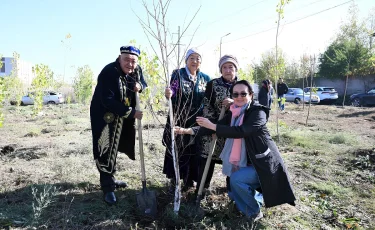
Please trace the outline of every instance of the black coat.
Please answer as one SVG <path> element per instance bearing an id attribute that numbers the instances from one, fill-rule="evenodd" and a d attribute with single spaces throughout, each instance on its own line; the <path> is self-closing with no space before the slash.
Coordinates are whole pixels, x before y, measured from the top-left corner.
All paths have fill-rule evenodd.
<path id="1" fill-rule="evenodd" d="M 240 126 L 229 126 L 231 119 L 231 112 L 228 113 L 223 119 L 218 122 L 216 129 L 216 134 L 218 137 L 233 138 L 244 138 L 245 142 L 248 162 L 252 164 L 256 170 L 259 177 L 264 200 L 266 207 L 272 207 L 286 203 L 294 205 L 295 197 L 288 177 L 287 170 L 279 151 L 276 145 L 272 139 L 266 126 L 266 124 L 269 114 L 269 108 L 263 106 L 258 104 L 252 103 L 246 111 L 243 124 Z M 205 128 L 199 128 L 194 131 L 199 135 L 206 135 L 214 132 Z"/>
<path id="2" fill-rule="evenodd" d="M 258 97 L 259 104 L 264 105 L 262 106 L 270 107 L 270 101 L 271 99 L 270 94 L 268 90 L 268 89 L 263 86 L 263 88 L 262 86 L 259 92 Z"/>
<path id="3" fill-rule="evenodd" d="M 205 96 L 203 100 L 203 117 L 210 119 L 210 122 L 217 123 L 221 111 L 223 99 L 230 98 L 230 88 L 237 80 L 237 76 L 233 82 L 226 82 L 224 78 L 220 77 L 221 78 L 216 78 L 208 82 L 205 93 Z M 211 144 L 212 140 L 212 136 L 206 135 L 200 138 L 196 139 L 197 143 L 197 151 L 202 158 L 207 158 L 210 153 Z M 218 138 L 216 143 L 214 152 L 212 157 L 212 161 L 216 163 L 221 163 L 220 154 L 224 146 L 225 142 L 225 138 Z"/>
<path id="4" fill-rule="evenodd" d="M 209 76 L 200 71 L 197 72 L 197 78 L 195 84 L 189 77 L 185 67 L 173 71 L 170 82 L 170 87 L 173 92 L 173 94 L 171 98 L 172 102 L 174 118 L 174 122 L 176 126 L 185 127 L 191 127 L 196 125 L 196 117 L 202 114 L 202 102 L 204 97 L 207 84 L 210 80 Z M 190 136 L 177 136 L 175 139 L 175 145 L 177 149 L 179 159 L 180 173 L 181 178 L 184 178 L 190 174 L 192 174 L 193 179 L 196 180 L 194 173 L 198 170 L 190 169 L 189 165 L 194 158 L 196 153 L 196 146 Z M 174 166 L 171 153 L 171 132 L 170 119 L 168 114 L 167 122 L 164 130 L 162 142 L 166 149 L 164 160 L 163 173 L 167 175 L 168 178 L 174 178 L 175 174 L 174 170 Z"/>
<path id="5" fill-rule="evenodd" d="M 90 107 L 90 114 L 93 143 L 93 155 L 99 170 L 108 173 L 112 173 L 115 169 L 117 153 L 119 151 L 127 154 L 130 159 L 135 160 L 135 120 L 134 116 L 135 112 L 135 94 L 133 90 L 136 82 L 140 83 L 143 88 L 148 87 L 143 78 L 142 70 L 139 66 L 133 75 L 125 75 L 122 71 L 118 60 L 105 66 L 99 75 L 97 84 L 92 99 Z"/>
<path id="6" fill-rule="evenodd" d="M 279 96 L 283 95 L 287 93 L 289 88 L 288 87 L 286 83 L 282 82 L 283 83 L 278 83 L 277 86 L 277 92 L 278 96 Z"/>

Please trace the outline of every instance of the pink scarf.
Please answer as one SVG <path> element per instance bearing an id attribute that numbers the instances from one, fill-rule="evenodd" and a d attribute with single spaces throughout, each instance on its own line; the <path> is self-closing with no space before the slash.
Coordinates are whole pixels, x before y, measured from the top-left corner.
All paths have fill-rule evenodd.
<path id="1" fill-rule="evenodd" d="M 236 138 L 238 139 L 233 139 L 233 141 L 232 150 L 229 158 L 229 162 L 234 165 L 238 166 L 241 158 L 241 147 L 243 138 Z M 243 121 L 244 113 L 241 114 L 242 107 L 236 107 L 233 103 L 230 107 L 230 111 L 232 112 L 232 116 L 231 126 L 233 126 L 232 124 L 234 124 L 234 119 L 241 115 L 240 120 L 238 125 L 242 125 Z"/>

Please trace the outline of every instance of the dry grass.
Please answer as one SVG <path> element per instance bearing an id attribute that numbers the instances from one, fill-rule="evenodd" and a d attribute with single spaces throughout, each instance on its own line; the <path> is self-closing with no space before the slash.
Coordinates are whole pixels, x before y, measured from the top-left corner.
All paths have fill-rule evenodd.
<path id="1" fill-rule="evenodd" d="M 161 143 L 162 125 L 155 120 L 144 121 L 144 135 L 147 180 L 149 188 L 156 191 L 158 195 L 158 217 L 153 220 L 138 214 L 136 204 L 136 193 L 141 189 L 140 176 L 140 166 L 138 161 L 130 161 L 125 155 L 119 155 L 117 178 L 127 180 L 129 188 L 116 191 L 118 205 L 109 208 L 102 200 L 98 174 L 92 158 L 91 135 L 88 106 L 74 105 L 45 106 L 42 115 L 35 118 L 31 117 L 31 107 L 6 107 L 4 127 L 0 131 L 0 228 L 25 229 L 34 227 L 38 229 L 166 229 L 184 228 L 191 229 L 247 229 L 251 227 L 244 217 L 237 212 L 225 193 L 225 182 L 219 166 L 217 166 L 209 194 L 202 202 L 203 214 L 196 209 L 192 190 L 185 192 L 179 216 L 174 215 L 171 195 L 167 194 L 167 181 L 162 173 L 164 154 L 164 148 Z M 375 229 L 375 124 L 375 109 L 314 105 L 311 109 L 309 123 L 305 126 L 307 109 L 303 110 L 301 105 L 287 104 L 286 113 L 280 114 L 280 141 L 278 145 L 288 166 L 297 198 L 297 207 L 286 205 L 262 210 L 265 216 L 254 229 Z M 268 126 L 276 141 L 274 108 Z M 158 117 L 164 122 L 166 117 Z"/>

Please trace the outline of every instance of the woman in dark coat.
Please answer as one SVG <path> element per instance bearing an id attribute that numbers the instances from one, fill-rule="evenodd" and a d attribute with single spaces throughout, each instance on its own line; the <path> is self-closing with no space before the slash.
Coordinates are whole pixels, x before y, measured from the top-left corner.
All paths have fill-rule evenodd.
<path id="1" fill-rule="evenodd" d="M 287 203 L 295 206 L 295 199 L 284 162 L 276 145 L 272 139 L 266 126 L 266 124 L 269 114 L 269 108 L 263 106 L 253 102 L 253 89 L 247 81 L 237 81 L 231 89 L 231 92 L 234 102 L 226 116 L 216 124 L 212 123 L 209 119 L 202 117 L 197 117 L 197 123 L 202 127 L 196 127 L 187 129 L 176 127 L 176 133 L 183 134 L 200 135 L 209 135 L 215 132 L 218 137 L 226 137 L 226 142 L 224 148 L 220 156 L 223 161 L 223 173 L 230 177 L 230 184 L 231 190 L 228 195 L 234 200 L 237 208 L 254 222 L 263 217 L 260 208 L 264 201 L 265 207 L 271 207 Z"/>
<path id="2" fill-rule="evenodd" d="M 233 103 L 233 99 L 230 98 L 230 87 L 237 81 L 238 77 L 236 76 L 239 68 L 237 59 L 235 56 L 227 54 L 220 58 L 218 66 L 222 75 L 220 78 L 216 78 L 208 82 L 203 101 L 203 116 L 209 119 L 213 122 L 218 122 L 222 107 L 227 108 Z M 212 135 L 207 135 L 196 139 L 197 143 L 199 157 L 198 168 L 198 187 L 205 168 L 207 158 L 210 153 L 210 147 L 212 140 Z M 221 164 L 220 153 L 224 147 L 225 139 L 221 137 L 217 139 L 215 148 L 205 183 L 204 188 L 208 188 L 213 175 L 214 169 L 216 163 Z"/>
<path id="3" fill-rule="evenodd" d="M 200 54 L 196 48 L 188 49 L 185 60 L 186 62 L 186 67 L 180 69 L 174 70 L 170 82 L 170 88 L 165 89 L 165 95 L 167 98 L 171 98 L 173 107 L 174 121 L 175 124 L 182 127 L 192 127 L 196 125 L 196 119 L 197 115 L 202 115 L 202 103 L 207 83 L 211 80 L 209 76 L 201 72 L 199 68 L 202 60 Z M 180 136 L 175 139 L 176 148 L 179 160 L 180 178 L 184 180 L 184 188 L 193 187 L 193 181 L 197 181 L 197 171 L 198 173 L 196 154 L 197 150 L 194 138 L 190 138 L 189 136 Z M 163 171 L 167 178 L 171 179 L 172 186 L 174 186 L 175 178 L 175 173 L 172 155 L 171 154 L 171 139 L 170 135 L 171 131 L 169 115 L 167 121 L 163 136 L 163 144 L 166 148 Z"/>
<path id="4" fill-rule="evenodd" d="M 270 91 L 270 86 L 268 80 L 264 80 L 262 83 L 262 86 L 259 92 L 258 97 L 259 104 L 264 105 L 262 106 L 270 107 L 270 96 L 271 98 Z"/>

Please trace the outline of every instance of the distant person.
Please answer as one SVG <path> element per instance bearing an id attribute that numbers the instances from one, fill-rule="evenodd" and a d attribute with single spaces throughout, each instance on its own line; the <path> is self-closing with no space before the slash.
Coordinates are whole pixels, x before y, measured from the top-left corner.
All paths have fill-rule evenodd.
<path id="1" fill-rule="evenodd" d="M 269 105 L 270 110 L 272 107 L 274 93 L 274 89 L 272 83 L 272 81 L 268 79 L 267 80 L 270 87 L 269 94 L 270 94 Z"/>
<path id="2" fill-rule="evenodd" d="M 283 78 L 279 78 L 279 80 L 277 86 L 278 101 L 279 109 L 282 111 L 284 111 L 285 107 L 285 95 L 288 91 L 288 87 L 286 83 L 284 83 Z"/>
<path id="3" fill-rule="evenodd" d="M 253 98 L 254 92 L 249 82 L 245 80 L 240 80 L 233 84 L 230 90 L 234 102 L 230 107 L 230 112 L 221 120 L 216 123 L 211 122 L 208 118 L 201 117 L 197 117 L 197 122 L 200 127 L 187 128 L 175 127 L 176 134 L 187 134 L 199 136 L 216 134 L 217 136 L 226 138 L 225 144 L 220 156 L 223 162 L 222 170 L 223 174 L 230 177 L 230 191 L 228 194 L 231 199 L 235 201 L 237 209 L 244 213 L 253 223 L 263 217 L 260 207 L 264 204 L 267 208 L 287 203 L 291 205 L 295 205 L 295 197 L 290 183 L 288 174 L 281 155 L 266 126 L 267 120 L 269 116 L 269 108 L 260 105 L 254 102 Z"/>
<path id="4" fill-rule="evenodd" d="M 130 159 L 135 160 L 135 119 L 142 119 L 143 113 L 135 109 L 136 104 L 135 97 L 135 92 L 141 92 L 147 85 L 143 78 L 142 71 L 138 64 L 138 58 L 140 54 L 140 50 L 133 46 L 122 46 L 120 49 L 120 56 L 113 62 L 104 67 L 98 77 L 98 81 L 91 101 L 90 112 L 93 146 L 93 151 L 95 162 L 100 174 L 100 182 L 101 188 L 104 194 L 104 200 L 107 204 L 112 205 L 116 203 L 115 188 L 127 186 L 126 182 L 115 179 L 114 174 L 116 171 L 116 160 L 118 151 L 126 154 Z"/>
<path id="5" fill-rule="evenodd" d="M 258 98 L 259 104 L 264 105 L 262 106 L 270 107 L 270 87 L 269 82 L 268 80 L 264 80 L 263 82 L 262 80 L 262 86 L 260 90 L 259 91 Z"/>
<path id="6" fill-rule="evenodd" d="M 236 57 L 228 54 L 220 58 L 218 65 L 221 74 L 221 78 L 216 78 L 208 82 L 203 101 L 203 116 L 209 119 L 213 122 L 218 122 L 222 107 L 226 109 L 226 114 L 229 107 L 233 102 L 233 100 L 230 96 L 230 88 L 238 79 L 237 75 L 238 73 L 239 65 Z M 199 156 L 198 167 L 198 187 L 200 184 L 205 167 L 208 155 L 210 154 L 210 147 L 212 140 L 212 135 L 207 135 L 196 139 L 198 143 L 198 152 Z M 206 189 L 209 187 L 214 171 L 215 164 L 221 164 L 222 162 L 219 156 L 224 146 L 225 138 L 218 138 L 216 144 L 212 159 L 206 179 L 204 187 Z"/>
<path id="7" fill-rule="evenodd" d="M 172 102 L 175 126 L 188 127 L 196 126 L 196 119 L 197 115 L 202 115 L 203 101 L 207 83 L 212 79 L 200 70 L 202 59 L 201 54 L 196 48 L 192 48 L 187 51 L 185 59 L 186 66 L 182 68 L 173 71 L 170 82 L 170 88 L 165 89 L 165 98 L 171 98 Z M 178 155 L 179 162 L 180 178 L 184 181 L 183 190 L 186 190 L 194 185 L 194 181 L 197 182 L 198 178 L 197 174 L 198 170 L 197 157 L 197 148 L 195 140 L 187 136 L 177 136 L 175 140 L 175 144 Z M 166 148 L 164 160 L 163 172 L 170 181 L 171 185 L 168 191 L 174 193 L 175 183 L 175 172 L 173 160 L 171 153 L 171 135 L 170 118 L 168 117 L 163 136 L 163 144 Z"/>

